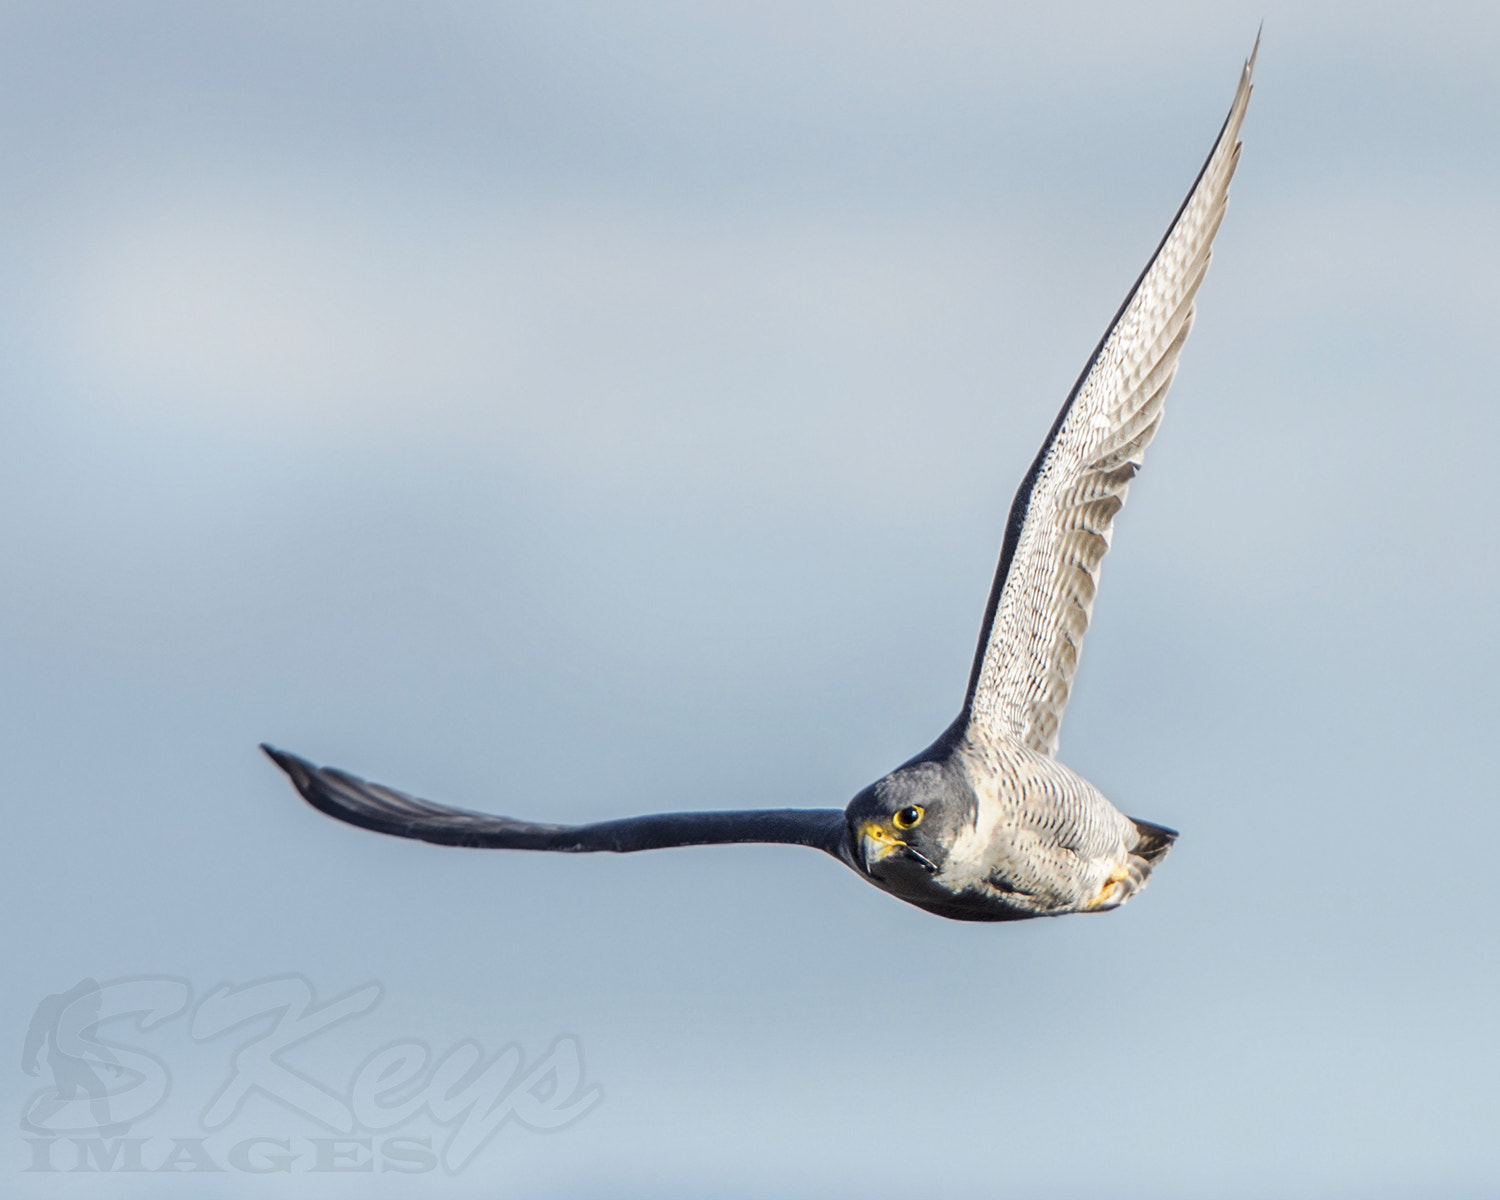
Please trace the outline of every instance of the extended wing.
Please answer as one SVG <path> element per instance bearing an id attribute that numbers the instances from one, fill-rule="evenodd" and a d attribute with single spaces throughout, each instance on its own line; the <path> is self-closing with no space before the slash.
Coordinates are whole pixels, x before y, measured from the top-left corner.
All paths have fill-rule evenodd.
<path id="1" fill-rule="evenodd" d="M 1238 135 L 1249 99 L 1256 51 L 1245 64 L 1234 101 L 1215 146 L 1153 258 L 1133 288 L 1069 396 L 1014 499 L 960 722 L 976 733 L 1017 741 L 1048 756 L 1056 752 L 1060 726 L 1094 601 L 1101 562 L 1109 547 L 1112 524 L 1160 421 L 1164 398 L 1194 316 L 1193 300 L 1209 263 L 1211 244 L 1221 222 L 1240 149 Z"/>
<path id="2" fill-rule="evenodd" d="M 289 777 L 306 801 L 322 812 L 350 824 L 387 834 L 453 846 L 573 852 L 627 852 L 688 845 L 743 843 L 797 844 L 815 847 L 845 861 L 845 822 L 842 810 L 776 810 L 661 814 L 575 826 L 532 823 L 434 804 L 330 768 L 322 768 L 286 752 L 267 746 L 261 747 Z"/>

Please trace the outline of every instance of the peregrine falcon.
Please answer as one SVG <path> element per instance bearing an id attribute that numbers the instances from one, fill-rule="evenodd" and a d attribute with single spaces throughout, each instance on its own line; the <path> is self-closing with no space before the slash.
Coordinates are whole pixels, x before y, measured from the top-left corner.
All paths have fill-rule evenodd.
<path id="1" fill-rule="evenodd" d="M 1055 759 L 1059 733 L 1114 522 L 1162 415 L 1240 153 L 1239 133 L 1250 96 L 1258 38 L 1217 141 L 1146 269 L 1138 278 L 1063 405 L 1014 498 L 961 712 L 931 747 L 856 795 L 846 808 L 668 813 L 579 825 L 542 824 L 442 806 L 264 746 L 310 805 L 342 821 L 378 832 L 452 846 L 571 852 L 626 852 L 691 845 L 738 843 L 795 844 L 824 850 L 888 893 L 932 913 L 959 920 L 999 921 L 1113 910 L 1139 892 L 1178 836 L 1172 829 L 1121 814 L 1095 787 Z"/>

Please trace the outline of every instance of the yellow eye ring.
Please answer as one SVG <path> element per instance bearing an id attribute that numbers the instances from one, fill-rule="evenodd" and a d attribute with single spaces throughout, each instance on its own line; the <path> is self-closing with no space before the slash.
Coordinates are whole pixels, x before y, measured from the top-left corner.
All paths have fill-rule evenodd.
<path id="1" fill-rule="evenodd" d="M 922 806 L 910 805 L 896 812 L 893 817 L 893 823 L 897 829 L 905 831 L 912 828 L 918 824 L 923 818 L 925 811 Z"/>

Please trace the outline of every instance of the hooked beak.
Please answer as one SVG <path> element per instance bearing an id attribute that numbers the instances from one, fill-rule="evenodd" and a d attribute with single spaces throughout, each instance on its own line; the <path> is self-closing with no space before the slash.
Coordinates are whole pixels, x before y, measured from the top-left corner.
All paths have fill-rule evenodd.
<path id="1" fill-rule="evenodd" d="M 858 832 L 858 847 L 866 875 L 870 874 L 875 866 L 894 855 L 899 855 L 916 862 L 930 873 L 937 873 L 937 866 L 930 860 L 875 822 L 866 822 Z"/>

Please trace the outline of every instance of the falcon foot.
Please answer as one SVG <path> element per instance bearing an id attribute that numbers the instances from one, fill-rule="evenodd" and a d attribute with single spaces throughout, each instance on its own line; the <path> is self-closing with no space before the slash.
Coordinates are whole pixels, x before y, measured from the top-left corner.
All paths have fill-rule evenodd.
<path id="1" fill-rule="evenodd" d="M 1129 879 L 1129 873 L 1127 869 L 1121 867 L 1116 869 L 1095 898 L 1087 904 L 1087 910 L 1095 910 L 1109 903 L 1114 896 L 1119 885 Z"/>

